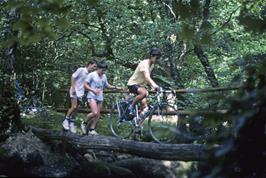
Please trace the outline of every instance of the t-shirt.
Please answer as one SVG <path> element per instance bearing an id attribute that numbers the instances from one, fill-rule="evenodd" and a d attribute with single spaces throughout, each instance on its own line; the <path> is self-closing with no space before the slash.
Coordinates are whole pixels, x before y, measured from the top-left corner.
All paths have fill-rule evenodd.
<path id="1" fill-rule="evenodd" d="M 72 76 L 76 82 L 75 83 L 75 89 L 77 97 L 82 97 L 84 94 L 84 84 L 86 77 L 88 74 L 87 68 L 85 67 L 80 67 L 82 68 L 78 68 L 72 75 Z M 72 85 L 70 90 L 73 91 Z"/>
<path id="2" fill-rule="evenodd" d="M 146 60 L 142 60 L 138 65 L 135 71 L 128 81 L 127 85 L 129 86 L 134 85 L 136 85 L 145 86 L 147 82 L 146 82 L 144 74 L 144 71 L 148 71 L 146 72 L 151 73 L 151 70 L 152 72 L 154 66 L 149 64 L 149 59 L 144 59 Z"/>
<path id="3" fill-rule="evenodd" d="M 87 98 L 94 99 L 98 101 L 103 101 L 103 88 L 104 89 L 109 85 L 107 79 L 106 75 L 104 74 L 101 76 L 100 77 L 96 70 L 95 72 L 91 72 L 88 76 L 87 74 L 86 81 L 89 85 L 90 87 L 94 89 L 97 88 L 102 90 L 98 95 L 96 95 L 91 91 L 88 92 L 87 97 Z"/>

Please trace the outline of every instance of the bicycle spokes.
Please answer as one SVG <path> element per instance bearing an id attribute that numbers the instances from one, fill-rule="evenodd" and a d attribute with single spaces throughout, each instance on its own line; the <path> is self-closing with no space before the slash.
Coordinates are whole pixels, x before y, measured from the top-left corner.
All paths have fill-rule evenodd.
<path id="1" fill-rule="evenodd" d="M 166 103 L 159 106 L 158 106 L 152 111 L 150 115 L 148 125 L 149 123 L 149 130 L 151 135 L 155 141 L 160 142 L 164 142 L 168 143 L 173 141 L 175 138 L 179 120 L 178 121 L 178 116 L 177 112 L 174 107 Z"/>
<path id="2" fill-rule="evenodd" d="M 122 103 L 115 103 L 117 104 L 113 107 L 109 116 L 109 124 L 112 132 L 114 136 L 121 138 L 128 138 L 131 134 L 133 129 L 133 125 L 132 121 L 128 120 L 127 119 L 125 114 L 126 110 L 126 107 L 122 105 L 120 104 Z"/>

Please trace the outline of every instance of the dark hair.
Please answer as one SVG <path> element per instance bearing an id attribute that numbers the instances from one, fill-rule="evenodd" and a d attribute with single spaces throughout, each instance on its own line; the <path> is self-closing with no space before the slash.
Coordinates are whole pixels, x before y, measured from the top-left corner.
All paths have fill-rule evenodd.
<path id="1" fill-rule="evenodd" d="M 153 56 L 161 56 L 161 50 L 159 48 L 155 47 L 154 47 L 150 49 L 150 54 L 151 58 Z"/>
<path id="2" fill-rule="evenodd" d="M 97 64 L 97 61 L 93 59 L 94 60 L 87 61 L 89 62 L 85 65 L 88 66 L 93 64 Z"/>
<path id="3" fill-rule="evenodd" d="M 97 68 L 103 69 L 107 69 L 108 68 L 107 64 L 103 61 L 101 61 L 97 63 Z"/>

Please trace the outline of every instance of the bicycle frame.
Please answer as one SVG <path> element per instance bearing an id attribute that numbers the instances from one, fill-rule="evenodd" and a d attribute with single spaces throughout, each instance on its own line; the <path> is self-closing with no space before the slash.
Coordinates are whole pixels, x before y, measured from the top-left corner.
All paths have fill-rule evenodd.
<path id="1" fill-rule="evenodd" d="M 167 93 L 171 93 L 175 95 L 176 93 L 171 90 L 170 91 L 164 90 L 161 88 L 156 92 L 156 96 L 155 97 L 156 99 L 157 100 L 149 105 L 150 109 L 149 107 L 149 112 L 153 109 L 152 108 L 159 106 L 163 103 L 161 99 L 163 95 L 163 94 Z M 134 117 L 134 123 L 135 127 L 138 127 L 137 119 L 141 118 L 139 117 L 138 106 L 136 105 L 135 107 L 136 117 Z M 143 121 L 150 115 L 150 113 L 144 118 L 140 119 Z"/>
<path id="2" fill-rule="evenodd" d="M 154 99 L 149 106 L 149 108 L 148 113 L 144 115 L 140 115 L 139 109 L 139 105 L 135 105 L 135 116 L 134 118 L 130 118 L 127 112 L 128 112 L 129 103 L 132 101 L 131 98 L 124 97 L 123 99 L 117 100 L 113 106 L 109 116 L 110 120 L 110 127 L 113 134 L 118 137 L 123 138 L 127 138 L 133 135 L 131 134 L 133 133 L 138 133 L 142 134 L 144 122 L 147 118 L 149 118 L 147 123 L 152 137 L 157 141 L 160 142 L 160 141 L 161 140 L 157 139 L 157 135 L 156 130 L 154 130 L 150 129 L 151 125 L 151 119 L 156 117 L 160 118 L 159 124 L 160 123 L 165 120 L 165 119 L 161 111 L 161 108 L 165 108 L 165 106 L 169 106 L 169 105 L 169 103 L 163 101 L 161 97 L 166 96 L 163 94 L 168 92 L 161 89 L 162 90 L 157 91 L 156 96 L 155 94 Z M 168 125 L 167 121 L 166 123 L 163 123 L 163 127 L 158 127 L 160 129 L 159 132 L 163 129 L 167 129 Z M 172 134 L 171 133 L 166 131 L 167 132 L 166 134 L 172 138 Z M 157 114 L 157 108 L 159 109 Z M 155 113 L 155 117 L 151 117 L 154 115 Z M 170 106 L 171 107 L 173 108 L 173 106 Z M 156 125 L 154 126 L 157 127 Z"/>

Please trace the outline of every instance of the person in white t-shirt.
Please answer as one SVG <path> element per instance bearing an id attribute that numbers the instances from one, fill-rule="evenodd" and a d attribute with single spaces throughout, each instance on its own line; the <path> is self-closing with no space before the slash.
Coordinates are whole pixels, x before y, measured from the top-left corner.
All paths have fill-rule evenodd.
<path id="1" fill-rule="evenodd" d="M 161 53 L 160 49 L 155 47 L 152 47 L 150 51 L 150 55 L 149 59 L 145 59 L 141 61 L 140 62 L 135 70 L 135 71 L 128 81 L 127 85 L 130 93 L 133 93 L 137 95 L 134 99 L 132 104 L 128 107 L 129 115 L 134 115 L 134 111 L 135 105 L 139 102 L 141 102 L 142 106 L 142 115 L 145 115 L 145 112 L 148 112 L 148 106 L 146 97 L 148 96 L 148 92 L 146 88 L 144 87 L 148 84 L 150 84 L 156 91 L 159 87 L 154 81 L 151 77 L 150 74 L 153 68 L 155 63 L 160 59 Z"/>
<path id="2" fill-rule="evenodd" d="M 102 105 L 104 98 L 103 91 L 105 88 L 114 89 L 122 89 L 121 87 L 117 87 L 110 84 L 108 82 L 107 78 L 105 74 L 107 67 L 106 63 L 103 61 L 101 61 L 97 63 L 97 70 L 91 73 L 86 77 L 86 81 L 84 84 L 85 89 L 88 90 L 87 98 L 88 100 L 88 106 L 90 107 L 91 111 L 87 116 L 87 121 L 83 122 L 81 126 L 81 127 L 83 134 L 97 135 L 99 134 L 95 131 L 98 120 L 99 120 L 102 107 Z"/>
<path id="3" fill-rule="evenodd" d="M 68 111 L 62 124 L 64 129 L 66 130 L 70 130 L 71 132 L 76 133 L 75 119 L 74 119 L 78 106 L 78 101 L 82 100 L 82 98 L 84 94 L 84 83 L 86 78 L 89 73 L 94 71 L 95 70 L 97 66 L 97 62 L 94 60 L 90 60 L 85 67 L 81 67 L 79 68 L 72 74 L 71 79 L 71 86 L 69 92 L 69 93 L 71 100 L 71 107 Z"/>

